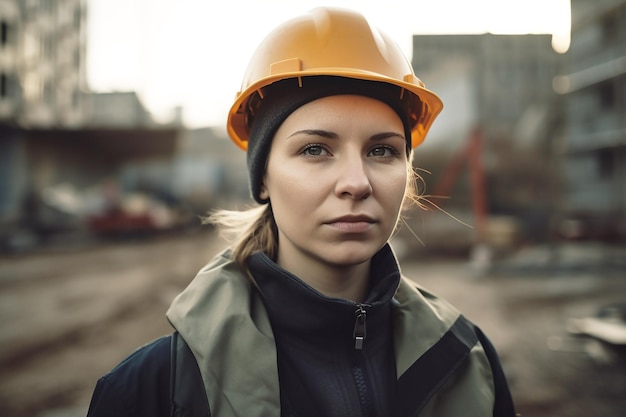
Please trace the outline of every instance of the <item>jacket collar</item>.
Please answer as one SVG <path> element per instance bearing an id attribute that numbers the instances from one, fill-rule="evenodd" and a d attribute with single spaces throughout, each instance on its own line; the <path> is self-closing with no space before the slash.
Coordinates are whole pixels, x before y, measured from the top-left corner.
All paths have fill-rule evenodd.
<path id="1" fill-rule="evenodd" d="M 353 334 L 355 323 L 355 313 L 362 308 L 367 312 L 367 338 L 365 343 L 383 342 L 390 329 L 390 303 L 400 282 L 400 274 L 396 260 L 389 246 L 385 246 L 373 258 L 371 264 L 369 292 L 365 301 L 359 304 L 345 299 L 330 297 L 324 295 L 294 275 L 281 268 L 263 253 L 256 253 L 249 258 L 248 265 L 259 288 L 274 329 L 280 337 L 295 339 L 310 346 L 318 345 L 323 349 L 333 345 L 354 346 Z"/>
<path id="2" fill-rule="evenodd" d="M 275 343 L 268 315 L 258 291 L 254 290 L 250 280 L 241 272 L 241 268 L 230 259 L 230 253 L 226 250 L 204 267 L 185 290 L 174 299 L 166 315 L 172 325 L 183 337 L 191 349 L 199 365 L 211 407 L 212 417 L 244 416 L 248 417 L 280 415 L 280 398 Z M 392 308 L 397 374 L 399 378 L 407 368 L 443 335 L 460 314 L 435 296 L 419 288 L 406 278 L 402 278 L 391 302 Z M 388 295 L 384 290 L 379 300 L 383 302 Z"/>
<path id="3" fill-rule="evenodd" d="M 257 291 L 252 290 L 252 284 L 230 258 L 230 253 L 226 250 L 202 269 L 186 289 L 174 299 L 166 314 L 167 318 L 188 344 L 199 365 L 213 417 L 255 417 L 280 415 L 280 402 L 275 343 L 268 317 Z"/>

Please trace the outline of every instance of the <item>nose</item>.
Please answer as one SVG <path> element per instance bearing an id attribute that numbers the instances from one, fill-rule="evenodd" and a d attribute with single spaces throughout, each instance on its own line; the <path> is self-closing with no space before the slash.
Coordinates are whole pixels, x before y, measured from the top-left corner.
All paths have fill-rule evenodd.
<path id="1" fill-rule="evenodd" d="M 373 191 L 372 187 L 365 163 L 361 157 L 355 157 L 357 156 L 344 159 L 339 163 L 340 167 L 336 184 L 335 191 L 336 195 L 341 198 L 351 198 L 357 200 L 363 200 L 369 197 Z"/>

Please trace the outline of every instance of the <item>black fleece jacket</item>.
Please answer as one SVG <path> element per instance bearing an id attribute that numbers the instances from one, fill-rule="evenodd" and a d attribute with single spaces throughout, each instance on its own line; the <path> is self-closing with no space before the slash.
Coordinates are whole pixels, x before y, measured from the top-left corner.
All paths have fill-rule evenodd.
<path id="1" fill-rule="evenodd" d="M 372 260 L 369 295 L 366 300 L 359 304 L 343 299 L 326 297 L 293 275 L 279 267 L 262 253 L 255 254 L 249 260 L 249 267 L 259 287 L 274 330 L 277 347 L 282 413 L 283 417 L 325 416 L 329 417 L 382 416 L 389 413 L 396 383 L 396 369 L 393 351 L 391 302 L 400 280 L 400 273 L 394 256 L 387 245 Z"/>

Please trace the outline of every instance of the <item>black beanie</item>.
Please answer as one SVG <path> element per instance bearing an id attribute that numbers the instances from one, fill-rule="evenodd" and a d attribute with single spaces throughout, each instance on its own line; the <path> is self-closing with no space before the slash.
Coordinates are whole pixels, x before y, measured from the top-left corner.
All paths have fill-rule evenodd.
<path id="1" fill-rule="evenodd" d="M 320 98 L 335 95 L 360 95 L 373 98 L 385 103 L 395 110 L 403 122 L 407 144 L 407 155 L 411 150 L 411 132 L 412 122 L 409 117 L 409 109 L 416 108 L 418 98 L 414 95 L 407 91 L 402 92 L 401 87 L 386 83 L 333 76 L 312 76 L 308 77 L 282 80 L 263 88 L 262 96 L 258 93 L 251 99 L 248 108 L 250 130 L 247 153 L 247 163 L 252 197 L 259 203 L 264 204 L 269 202 L 259 197 L 267 160 L 273 138 L 279 127 L 292 112 L 303 105 Z"/>

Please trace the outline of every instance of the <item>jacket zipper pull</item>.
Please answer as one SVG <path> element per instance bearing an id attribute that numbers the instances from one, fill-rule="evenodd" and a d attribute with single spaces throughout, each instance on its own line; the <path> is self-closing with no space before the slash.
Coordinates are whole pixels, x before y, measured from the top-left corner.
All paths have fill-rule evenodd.
<path id="1" fill-rule="evenodd" d="M 362 349 L 364 341 L 366 337 L 366 311 L 362 304 L 358 304 L 355 313 L 356 318 L 355 323 L 353 334 L 355 341 L 355 349 L 360 350 Z"/>

